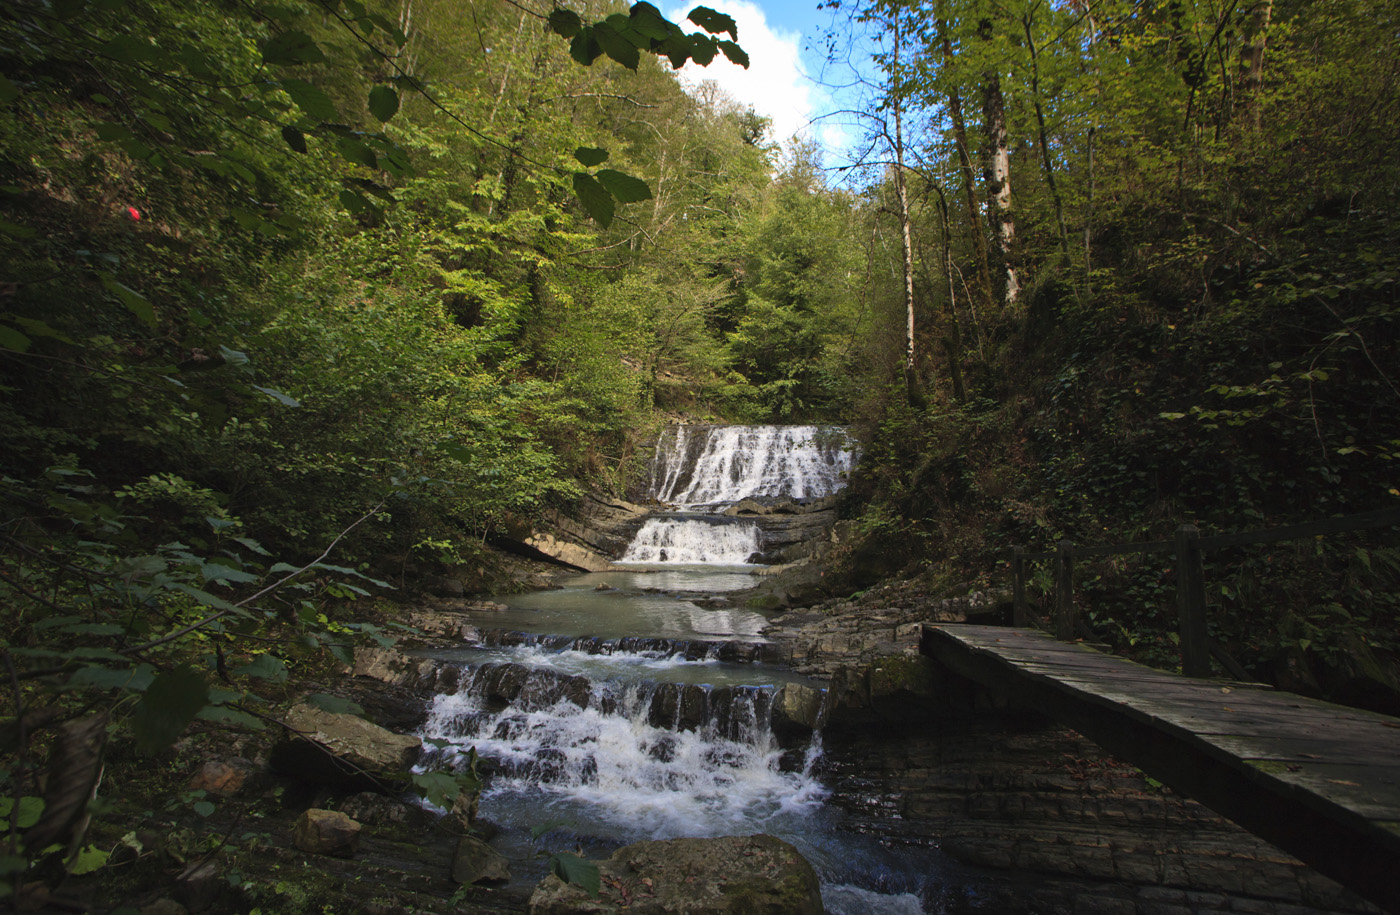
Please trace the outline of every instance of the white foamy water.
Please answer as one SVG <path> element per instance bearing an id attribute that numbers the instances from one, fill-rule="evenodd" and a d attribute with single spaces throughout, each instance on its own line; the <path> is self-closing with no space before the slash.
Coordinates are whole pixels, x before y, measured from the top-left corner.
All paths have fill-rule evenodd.
<path id="1" fill-rule="evenodd" d="M 745 564 L 751 555 L 760 550 L 760 530 L 754 523 L 731 523 L 693 519 L 648 518 L 619 562 L 643 564 L 701 564 L 730 565 Z"/>
<path id="2" fill-rule="evenodd" d="M 779 765 L 782 754 L 769 732 L 762 692 L 736 693 L 724 716 L 715 716 L 696 730 L 653 726 L 652 692 L 638 684 L 611 692 L 595 684 L 587 708 L 565 698 L 539 709 L 518 702 L 501 711 L 491 711 L 484 699 L 470 690 L 434 698 L 422 736 L 447 741 L 451 747 L 434 762 L 448 763 L 471 747 L 498 767 L 482 803 L 495 812 L 507 803 L 539 821 L 555 817 L 587 824 L 593 834 L 658 838 L 726 835 L 783 830 L 818 810 L 827 793 L 810 772 L 819 752 L 811 749 L 801 772 L 784 772 Z"/>
<path id="3" fill-rule="evenodd" d="M 683 507 L 712 506 L 754 498 L 818 499 L 841 489 L 856 457 L 842 428 L 821 426 L 715 426 L 693 427 L 682 425 L 669 428 L 659 443 L 653 465 L 653 497 Z"/>

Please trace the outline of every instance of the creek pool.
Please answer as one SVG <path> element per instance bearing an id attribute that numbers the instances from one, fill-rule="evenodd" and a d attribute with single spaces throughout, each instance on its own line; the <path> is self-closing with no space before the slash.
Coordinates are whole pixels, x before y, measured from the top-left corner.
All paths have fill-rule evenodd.
<path id="1" fill-rule="evenodd" d="M 433 698 L 422 736 L 440 744 L 424 765 L 439 768 L 460 766 L 474 747 L 489 775 L 479 814 L 502 830 L 491 843 L 511 860 L 515 883 L 528 887 L 545 875 L 549 855 L 566 850 L 601 859 L 620 846 L 641 840 L 769 833 L 795 845 L 818 871 L 827 912 L 839 915 L 968 911 L 970 875 L 933 847 L 900 847 L 858 830 L 829 800 L 830 790 L 823 781 L 821 737 L 777 739 L 768 719 L 776 691 L 791 683 L 819 689 L 823 684 L 773 666 L 718 660 L 713 646 L 731 642 L 763 642 L 764 615 L 743 609 L 701 607 L 692 602 L 753 585 L 753 566 L 670 567 L 578 574 L 558 590 L 497 597 L 509 610 L 475 612 L 471 621 L 480 631 L 510 631 L 511 637 L 431 653 L 465 668 L 458 691 Z M 871 785 L 872 799 L 889 786 Z"/>

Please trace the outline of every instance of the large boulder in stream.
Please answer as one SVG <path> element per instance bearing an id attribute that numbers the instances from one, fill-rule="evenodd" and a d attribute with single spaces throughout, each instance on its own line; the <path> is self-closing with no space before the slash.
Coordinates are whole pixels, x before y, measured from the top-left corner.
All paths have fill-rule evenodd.
<path id="1" fill-rule="evenodd" d="M 768 834 L 744 837 L 688 838 L 641 842 L 618 849 L 608 861 L 598 863 L 602 890 L 596 898 L 577 885 L 566 884 L 552 874 L 539 884 L 529 902 L 529 915 L 562 915 L 627 912 L 631 915 L 820 915 L 824 912 L 817 876 L 812 866 L 791 845 Z"/>
<path id="2" fill-rule="evenodd" d="M 299 704 L 288 713 L 285 722 L 290 730 L 288 736 L 274 748 L 271 761 L 273 767 L 284 774 L 306 781 L 340 787 L 354 786 L 375 789 L 403 780 L 421 752 L 420 738 L 395 733 L 354 715 L 329 712 L 308 704 Z"/>

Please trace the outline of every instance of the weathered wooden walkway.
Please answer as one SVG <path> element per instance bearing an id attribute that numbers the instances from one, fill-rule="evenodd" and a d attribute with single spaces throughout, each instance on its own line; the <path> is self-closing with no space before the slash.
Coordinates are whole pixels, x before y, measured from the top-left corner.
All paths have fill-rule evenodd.
<path id="1" fill-rule="evenodd" d="M 1181 793 L 1190 796 L 1340 882 L 1387 911 L 1400 912 L 1400 720 L 1233 681 L 1187 678 L 1153 669 L 1074 643 L 1061 642 L 1036 630 L 961 624 L 926 624 L 922 630 L 921 652 L 946 668 L 977 683 L 1016 706 L 1036 710 L 1072 728 Z"/>

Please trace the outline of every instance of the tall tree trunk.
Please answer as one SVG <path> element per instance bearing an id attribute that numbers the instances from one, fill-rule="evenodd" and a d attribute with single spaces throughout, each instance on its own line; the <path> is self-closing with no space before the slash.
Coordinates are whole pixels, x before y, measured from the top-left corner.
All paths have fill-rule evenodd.
<path id="1" fill-rule="evenodd" d="M 1268 29 L 1271 21 L 1273 1 L 1269 0 L 1256 0 L 1245 10 L 1244 23 L 1244 44 L 1241 50 L 1240 63 L 1240 85 L 1248 123 L 1256 130 L 1260 127 L 1262 115 L 1261 97 L 1263 84 L 1263 68 Z"/>
<path id="2" fill-rule="evenodd" d="M 949 374 L 955 402 L 966 403 L 966 392 L 962 371 L 963 346 L 960 325 L 956 309 L 956 290 L 951 245 L 951 230 L 949 222 L 949 210 L 943 189 L 935 183 L 934 188 L 938 195 L 940 214 L 942 222 L 942 258 L 947 291 L 947 302 L 949 321 L 949 329 L 942 342 L 948 363 Z"/>
<path id="3" fill-rule="evenodd" d="M 1033 35 L 1033 14 L 1028 12 L 1021 20 L 1031 63 L 1031 93 L 1037 125 L 1042 164 L 1048 189 L 1050 193 L 1055 211 L 1062 255 L 1066 267 L 1070 264 L 1071 257 L 1063 204 L 1057 183 L 1048 144 L 1048 134 L 1039 86 L 1038 53 Z"/>
<path id="4" fill-rule="evenodd" d="M 901 234 L 904 291 L 906 310 L 906 341 L 904 371 L 908 402 L 912 407 L 923 407 L 924 399 L 917 375 L 916 356 L 916 319 L 911 230 L 906 176 L 902 110 L 903 102 L 897 87 L 901 63 L 902 37 L 897 11 L 890 16 L 893 35 L 893 67 L 892 78 L 896 85 L 891 93 L 891 105 L 894 123 L 895 181 L 897 201 L 897 213 Z"/>
<path id="5" fill-rule="evenodd" d="M 1003 306 L 1013 307 L 1019 300 L 1020 286 L 1014 261 L 1015 225 L 1011 204 L 1010 150 L 998 70 L 993 67 L 984 71 L 982 88 L 985 141 L 983 152 L 983 168 L 987 194 L 988 221 L 991 225 L 1004 271 Z M 991 41 L 992 24 L 989 19 L 981 22 L 979 31 L 983 41 Z"/>
<path id="6" fill-rule="evenodd" d="M 990 306 L 993 300 L 992 285 L 987 243 L 976 190 L 976 178 L 968 141 L 960 94 L 955 83 L 950 78 L 948 91 L 949 111 L 962 178 L 976 269 L 977 295 L 983 306 Z M 953 57 L 953 51 L 944 20 L 939 20 L 937 24 L 942 44 L 945 68 L 950 67 Z"/>

